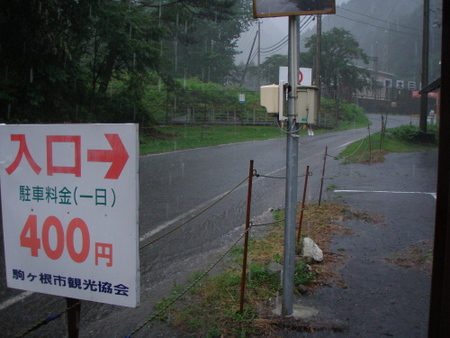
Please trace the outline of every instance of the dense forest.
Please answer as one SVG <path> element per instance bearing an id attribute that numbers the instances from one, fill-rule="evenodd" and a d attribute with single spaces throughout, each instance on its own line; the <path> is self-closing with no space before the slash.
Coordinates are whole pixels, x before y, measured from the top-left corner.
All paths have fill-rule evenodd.
<path id="1" fill-rule="evenodd" d="M 0 2 L 0 123 L 51 122 L 112 122 L 151 121 L 151 113 L 144 101 L 148 86 L 163 88 L 166 93 L 179 90 L 181 85 L 175 78 L 192 78 L 223 83 L 232 83 L 237 75 L 234 60 L 236 39 L 246 30 L 251 20 L 251 2 L 244 0 L 144 0 L 140 1 L 122 0 L 13 0 Z"/>
<path id="2" fill-rule="evenodd" d="M 252 17 L 252 2 L 247 0 L 11 0 L 0 3 L 0 123 L 87 122 L 125 122 L 154 123 L 156 117 L 167 114 L 168 107 L 176 109 L 182 106 L 215 105 L 227 106 L 236 104 L 238 93 L 245 91 L 241 83 L 256 91 L 261 83 L 276 83 L 279 65 L 287 66 L 287 55 L 265 55 L 259 67 L 253 63 L 247 66 L 235 64 L 235 57 L 239 52 L 236 41 L 256 22 Z M 323 16 L 322 35 L 330 44 L 323 49 L 323 78 L 330 88 L 337 78 L 347 78 L 346 82 L 354 82 L 352 88 L 361 88 L 369 83 L 366 68 L 389 72 L 403 80 L 420 82 L 423 4 L 422 0 L 351 0 L 337 7 L 336 14 Z M 440 75 L 441 8 L 443 0 L 430 0 L 430 82 Z M 301 33 L 303 45 L 300 66 L 313 67 L 315 55 L 315 28 Z M 334 52 L 338 48 L 346 53 L 345 57 L 337 58 Z M 344 42 L 337 46 L 340 36 L 345 36 Z M 251 106 L 257 99 L 244 103 Z M 281 36 L 276 36 L 282 41 L 288 40 Z"/>

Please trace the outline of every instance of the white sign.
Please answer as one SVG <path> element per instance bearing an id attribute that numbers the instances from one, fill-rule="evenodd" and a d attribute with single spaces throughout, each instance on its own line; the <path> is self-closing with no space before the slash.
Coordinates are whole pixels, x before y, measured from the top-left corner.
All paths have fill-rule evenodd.
<path id="1" fill-rule="evenodd" d="M 298 85 L 309 86 L 313 85 L 312 84 L 312 70 L 313 69 L 309 68 L 300 67 L 299 70 L 299 74 Z M 279 67 L 279 83 L 288 83 L 288 67 L 282 67 Z"/>
<path id="2" fill-rule="evenodd" d="M 281 85 L 283 83 L 288 83 L 288 67 L 282 66 L 280 67 L 279 68 L 279 84 Z"/>
<path id="3" fill-rule="evenodd" d="M 404 82 L 403 80 L 396 80 L 396 89 L 405 89 Z"/>
<path id="4" fill-rule="evenodd" d="M 312 84 L 312 69 L 310 68 L 300 68 L 299 73 L 299 79 L 298 84 L 300 85 L 307 86 L 311 86 Z"/>
<path id="5" fill-rule="evenodd" d="M 411 90 L 415 90 L 416 88 L 416 82 L 414 81 L 409 81 L 408 84 L 408 89 Z"/>
<path id="6" fill-rule="evenodd" d="M 239 94 L 239 103 L 245 103 L 245 94 Z"/>
<path id="7" fill-rule="evenodd" d="M 383 85 L 387 88 L 392 88 L 392 79 L 385 79 L 385 83 L 384 81 L 385 85 Z"/>
<path id="8" fill-rule="evenodd" d="M 139 287 L 138 188 L 138 126 L 134 124 L 63 124 L 59 125 L 0 125 L 0 171 L 7 287 L 72 298 L 132 307 L 139 306 Z"/>

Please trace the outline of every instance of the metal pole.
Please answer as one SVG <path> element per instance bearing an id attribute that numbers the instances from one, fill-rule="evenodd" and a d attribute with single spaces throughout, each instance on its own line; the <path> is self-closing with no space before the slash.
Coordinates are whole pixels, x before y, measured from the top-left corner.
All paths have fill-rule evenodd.
<path id="1" fill-rule="evenodd" d="M 241 282 L 240 299 L 240 308 L 239 313 L 243 313 L 244 307 L 245 290 L 246 280 L 247 255 L 248 251 L 249 229 L 250 227 L 250 215 L 251 203 L 252 189 L 253 165 L 254 161 L 250 160 L 249 172 L 248 181 L 247 209 L 246 218 L 245 230 L 244 245 L 243 261 L 242 274 Z"/>
<path id="2" fill-rule="evenodd" d="M 321 79 L 320 75 L 321 69 L 321 51 L 322 47 L 321 46 L 322 24 L 322 18 L 321 14 L 317 14 L 316 35 L 316 40 L 317 38 L 316 47 L 316 61 L 315 80 L 315 84 L 319 90 L 318 92 L 316 106 L 317 104 L 318 120 L 317 122 L 319 126 L 320 125 L 322 121 L 321 120 L 320 108 L 321 98 Z"/>
<path id="3" fill-rule="evenodd" d="M 287 124 L 288 128 L 287 139 L 286 162 L 286 195 L 285 210 L 286 216 L 284 246 L 283 288 L 282 301 L 282 316 L 291 316 L 293 312 L 294 277 L 295 263 L 295 244 L 297 189 L 298 167 L 298 136 L 295 132 L 298 128 L 296 121 L 295 107 L 297 90 L 298 76 L 298 37 L 297 22 L 298 18 L 295 16 L 289 16 L 289 66 L 288 81 L 291 89 L 288 99 L 288 119 Z"/>
<path id="4" fill-rule="evenodd" d="M 450 268 L 449 264 L 450 260 L 450 216 L 448 211 L 448 207 L 450 202 L 450 157 L 448 145 L 450 142 L 450 134 L 447 132 L 450 128 L 450 61 L 446 54 L 450 41 L 450 3 L 447 1 L 443 1 L 442 47 L 441 56 L 442 63 L 441 74 L 441 110 L 439 128 L 440 132 L 439 143 L 437 190 L 433 261 L 433 266 L 431 287 L 430 310 L 428 329 L 428 337 L 450 337 L 450 321 L 448 320 L 450 311 Z"/>
<path id="5" fill-rule="evenodd" d="M 257 88 L 259 88 L 261 83 L 261 73 L 260 69 L 261 61 L 261 31 L 260 26 L 261 22 L 262 21 L 258 20 L 258 57 L 257 61 L 258 65 L 257 70 L 257 77 L 258 79 Z"/>
<path id="6" fill-rule="evenodd" d="M 428 57 L 429 49 L 429 17 L 430 7 L 429 0 L 424 0 L 423 13 L 423 22 L 422 55 L 422 67 L 421 82 L 422 86 L 421 89 L 425 88 L 428 84 L 429 62 L 429 55 Z M 428 96 L 428 93 L 421 92 L 420 117 L 420 128 L 423 133 L 427 133 Z"/>
<path id="7" fill-rule="evenodd" d="M 305 203 L 307 188 L 308 179 L 309 175 L 309 166 L 307 166 L 306 171 L 304 186 L 301 209 L 300 216 L 298 224 L 298 230 L 297 239 L 297 243 L 300 243 L 300 239 L 302 226 L 302 222 L 303 218 Z"/>

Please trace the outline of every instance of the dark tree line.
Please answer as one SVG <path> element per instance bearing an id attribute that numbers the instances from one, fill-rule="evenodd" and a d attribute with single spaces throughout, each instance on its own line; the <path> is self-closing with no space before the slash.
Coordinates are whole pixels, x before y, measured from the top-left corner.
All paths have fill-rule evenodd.
<path id="1" fill-rule="evenodd" d="M 175 90 L 177 86 L 176 77 L 197 77 L 205 81 L 232 82 L 235 39 L 248 27 L 249 3 L 244 0 L 157 0 L 138 1 L 121 0 L 9 0 L 0 2 L 0 122 L 113 122 L 140 121 L 143 114 L 147 121 L 151 120 L 151 112 L 146 110 L 143 100 L 146 85 L 160 83 L 168 90 Z"/>

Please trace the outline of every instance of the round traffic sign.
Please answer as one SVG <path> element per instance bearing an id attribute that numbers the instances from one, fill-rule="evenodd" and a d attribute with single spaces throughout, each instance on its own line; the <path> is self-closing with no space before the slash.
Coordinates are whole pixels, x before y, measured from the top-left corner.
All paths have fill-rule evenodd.
<path id="1" fill-rule="evenodd" d="M 298 85 L 300 85 L 302 83 L 303 79 L 303 75 L 302 71 L 299 71 L 298 76 L 299 77 L 298 81 Z"/>

